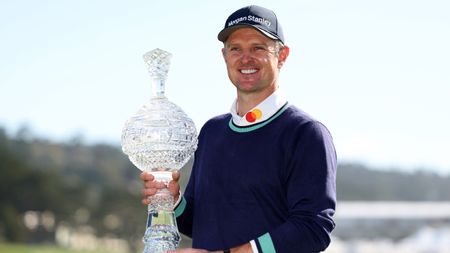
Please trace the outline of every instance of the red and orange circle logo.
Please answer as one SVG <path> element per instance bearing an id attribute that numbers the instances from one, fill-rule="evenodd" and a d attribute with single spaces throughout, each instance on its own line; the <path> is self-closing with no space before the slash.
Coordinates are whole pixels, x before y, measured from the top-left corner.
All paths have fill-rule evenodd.
<path id="1" fill-rule="evenodd" d="M 245 116 L 246 120 L 251 123 L 252 123 L 261 118 L 262 116 L 262 111 L 258 109 L 253 109 L 252 111 L 248 112 Z"/>

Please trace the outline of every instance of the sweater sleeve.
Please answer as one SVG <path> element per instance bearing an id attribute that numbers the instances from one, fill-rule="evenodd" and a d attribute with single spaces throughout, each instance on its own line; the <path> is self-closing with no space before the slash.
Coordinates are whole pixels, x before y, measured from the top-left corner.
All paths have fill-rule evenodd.
<path id="1" fill-rule="evenodd" d="M 300 131 L 304 133 L 296 139 L 288 164 L 285 177 L 286 191 L 289 213 L 289 217 L 283 224 L 264 234 L 255 240 L 260 253 L 276 252 L 283 253 L 319 252 L 325 250 L 330 242 L 330 234 L 335 226 L 332 216 L 334 215 L 336 203 L 336 172 L 337 160 L 332 138 L 325 126 L 318 122 L 311 122 L 306 124 L 306 131 Z"/>
<path id="2" fill-rule="evenodd" d="M 192 238 L 192 205 L 188 204 L 189 202 L 187 201 L 185 196 L 183 196 L 181 201 L 180 202 L 175 208 L 174 212 L 177 220 L 177 225 L 180 232 L 187 236 Z"/>
<path id="3" fill-rule="evenodd" d="M 174 210 L 177 221 L 177 225 L 180 232 L 187 236 L 192 238 L 193 210 L 194 212 L 194 184 L 195 178 L 194 173 L 195 163 L 190 177 L 184 193 L 180 202 L 175 208 Z"/>

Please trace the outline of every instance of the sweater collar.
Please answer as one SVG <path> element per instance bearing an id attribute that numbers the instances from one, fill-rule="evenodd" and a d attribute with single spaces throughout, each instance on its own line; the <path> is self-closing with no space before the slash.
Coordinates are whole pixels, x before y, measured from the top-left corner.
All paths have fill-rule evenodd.
<path id="1" fill-rule="evenodd" d="M 285 105 L 287 101 L 285 96 L 279 88 L 259 104 L 253 108 L 249 111 L 242 117 L 237 114 L 237 99 L 235 99 L 231 107 L 230 112 L 232 116 L 233 123 L 238 126 L 244 127 L 245 126 L 249 126 L 264 121 L 268 119 L 276 113 L 279 109 Z"/>

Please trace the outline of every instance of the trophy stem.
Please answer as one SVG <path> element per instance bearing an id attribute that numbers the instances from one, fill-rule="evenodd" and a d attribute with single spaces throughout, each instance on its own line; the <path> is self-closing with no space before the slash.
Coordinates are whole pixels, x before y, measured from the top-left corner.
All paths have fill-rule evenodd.
<path id="1" fill-rule="evenodd" d="M 151 81 L 151 97 L 154 98 L 164 98 L 165 96 L 165 79 L 157 78 L 152 78 Z"/>
<path id="2" fill-rule="evenodd" d="M 144 249 L 143 253 L 165 253 L 169 250 L 175 250 L 178 246 L 181 239 L 177 226 L 175 214 L 173 210 L 174 197 L 167 188 L 163 188 L 154 195 L 150 197 L 150 203 L 148 206 L 148 214 L 147 227 L 143 239 L 144 245 Z M 152 173 L 155 177 L 155 180 L 164 182 L 167 184 L 171 178 L 171 172 L 154 172 Z"/>

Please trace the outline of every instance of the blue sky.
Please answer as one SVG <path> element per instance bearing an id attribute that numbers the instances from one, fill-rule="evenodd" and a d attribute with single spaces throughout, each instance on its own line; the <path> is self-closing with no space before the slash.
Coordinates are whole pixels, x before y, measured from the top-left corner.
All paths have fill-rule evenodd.
<path id="1" fill-rule="evenodd" d="M 428 167 L 442 173 L 450 173 L 449 143 L 450 139 L 450 18 L 450 2 L 446 0 L 409 1 L 405 0 L 362 1 L 358 0 L 256 1 L 135 1 L 1 0 L 0 8 L 0 125 L 12 132 L 25 123 L 38 135 L 58 141 L 68 140 L 76 135 L 83 135 L 86 142 L 104 142 L 119 144 L 123 124 L 150 96 L 149 80 L 142 58 L 143 53 L 158 47 L 174 54 L 167 84 L 167 97 L 182 107 L 194 120 L 199 129 L 209 117 L 227 112 L 236 93 L 227 77 L 220 51 L 222 45 L 216 38 L 228 15 L 235 10 L 249 4 L 258 4 L 275 10 L 284 29 L 287 44 L 291 49 L 291 54 L 281 74 L 281 86 L 291 102 L 326 124 L 333 134 L 340 161 L 356 161 L 383 168 L 397 167 L 406 170 Z"/>

